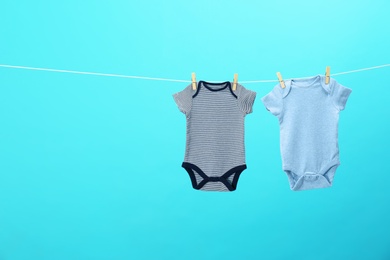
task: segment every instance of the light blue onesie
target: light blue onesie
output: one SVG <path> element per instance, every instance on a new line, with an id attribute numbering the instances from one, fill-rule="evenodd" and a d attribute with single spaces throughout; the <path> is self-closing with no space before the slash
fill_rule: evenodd
<path id="1" fill-rule="evenodd" d="M 344 109 L 348 98 L 352 90 L 341 85 L 331 78 L 329 84 L 325 84 L 325 76 L 318 75 L 307 79 L 294 79 L 285 81 L 286 86 L 283 90 L 279 84 L 268 94 L 261 99 L 267 109 L 279 119 L 280 129 L 280 145 L 282 160 L 282 167 L 288 177 L 291 189 L 295 191 L 329 187 L 332 185 L 333 179 L 337 168 L 340 164 L 339 158 L 338 137 L 338 130 L 339 112 Z"/>

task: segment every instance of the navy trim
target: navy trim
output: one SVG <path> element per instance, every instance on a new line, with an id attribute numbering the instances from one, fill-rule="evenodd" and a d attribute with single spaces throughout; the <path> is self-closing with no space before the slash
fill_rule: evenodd
<path id="1" fill-rule="evenodd" d="M 183 161 L 182 166 L 187 172 L 188 173 L 191 180 L 192 185 L 194 189 L 200 189 L 199 185 L 197 185 L 196 179 L 193 170 L 197 171 L 200 176 L 204 179 L 208 178 L 208 176 L 204 174 L 202 170 L 200 168 L 193 164 L 185 162 L 184 163 Z M 203 183 L 202 187 L 204 185 Z"/>
<path id="2" fill-rule="evenodd" d="M 199 92 L 201 87 L 201 83 L 206 83 L 203 86 L 209 90 L 212 91 L 218 91 L 226 89 L 228 87 L 231 93 L 236 99 L 238 98 L 236 94 L 233 92 L 231 84 L 229 81 L 221 82 L 222 83 L 217 83 L 209 82 L 201 80 L 202 81 L 198 81 L 197 86 L 197 88 L 195 94 L 191 97 L 194 98 L 197 96 Z M 206 86 L 206 84 L 213 85 L 219 85 L 226 84 L 226 86 L 222 88 L 218 89 L 213 89 Z"/>
<path id="3" fill-rule="evenodd" d="M 218 91 L 223 90 L 229 86 L 230 86 L 230 82 L 228 81 L 223 82 L 219 83 L 208 82 L 204 81 L 199 81 L 199 84 L 204 83 L 204 85 L 203 86 L 211 91 Z M 225 84 L 227 85 L 223 87 L 218 89 L 214 89 L 207 86 L 206 84 L 211 85 L 221 85 Z"/>
<path id="4" fill-rule="evenodd" d="M 237 185 L 239 178 L 240 174 L 246 169 L 247 169 L 247 167 L 244 163 L 244 165 L 240 165 L 233 168 L 228 171 L 223 175 L 220 177 L 223 178 L 227 183 L 227 178 L 231 175 L 235 173 L 236 173 L 233 178 L 231 185 L 234 191 L 237 187 Z"/>
<path id="5" fill-rule="evenodd" d="M 237 95 L 233 92 L 230 82 L 229 85 L 229 89 L 232 95 L 237 99 Z"/>
<path id="6" fill-rule="evenodd" d="M 200 90 L 200 80 L 197 84 L 197 88 L 195 94 L 191 97 L 194 98 L 198 95 L 198 94 Z"/>
<path id="7" fill-rule="evenodd" d="M 229 191 L 233 191 L 236 190 L 240 174 L 247 168 L 246 164 L 237 166 L 229 170 L 220 177 L 210 177 L 205 174 L 200 168 L 195 165 L 191 163 L 186 162 L 182 162 L 182 166 L 187 172 L 188 173 L 191 180 L 192 186 L 194 189 L 199 190 L 208 182 L 220 182 L 224 184 Z M 204 179 L 198 184 L 197 184 L 195 175 L 194 170 Z M 235 173 L 235 175 L 233 178 L 232 183 L 229 183 L 228 178 Z"/>

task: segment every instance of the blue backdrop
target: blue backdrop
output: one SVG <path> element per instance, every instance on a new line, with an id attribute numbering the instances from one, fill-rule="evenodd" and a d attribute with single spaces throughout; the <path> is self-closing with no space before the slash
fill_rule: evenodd
<path id="1" fill-rule="evenodd" d="M 333 188 L 296 192 L 290 190 L 287 179 L 281 168 L 278 121 L 263 106 L 260 99 L 274 87 L 274 83 L 248 84 L 244 86 L 257 92 L 254 110 L 246 119 L 247 170 L 241 176 L 237 191 L 230 193 L 201 192 L 192 189 L 188 175 L 180 166 L 184 156 L 185 136 L 185 119 L 176 106 L 171 95 L 185 87 L 187 83 L 151 81 L 0 68 L 0 260 L 126 259 L 390 259 L 390 195 L 388 186 L 390 182 L 389 149 L 390 144 L 389 67 L 381 69 L 334 77 L 342 84 L 353 89 L 345 111 L 340 113 L 339 140 L 341 165 L 338 169 Z M 389 0 L 357 1 L 228 1 L 224 0 L 170 1 L 19 1 L 3 0 L 0 4 L 0 63 L 29 66 L 183 79 L 189 80 L 191 71 L 196 71 L 198 80 L 231 80 L 237 71 L 240 80 L 276 79 L 275 72 L 281 71 L 285 78 L 323 74 L 326 66 L 330 65 L 333 73 L 390 63 Z"/>

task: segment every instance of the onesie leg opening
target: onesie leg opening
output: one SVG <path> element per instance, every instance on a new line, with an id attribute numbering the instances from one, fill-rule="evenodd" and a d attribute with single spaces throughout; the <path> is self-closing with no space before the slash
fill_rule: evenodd
<path id="1" fill-rule="evenodd" d="M 285 170 L 286 175 L 287 175 L 291 190 L 297 190 L 299 188 L 300 184 L 301 183 L 297 183 L 300 181 L 300 177 L 296 174 L 293 172 L 289 170 Z"/>
<path id="2" fill-rule="evenodd" d="M 192 187 L 197 190 L 201 189 L 206 183 L 205 181 L 208 177 L 200 168 L 193 164 L 186 162 L 184 162 L 183 161 L 182 166 L 187 172 L 191 180 Z"/>
<path id="3" fill-rule="evenodd" d="M 247 167 L 244 163 L 244 165 L 240 165 L 233 168 L 228 171 L 223 175 L 221 177 L 221 182 L 230 190 L 228 191 L 232 191 L 236 190 L 239 178 L 242 172 L 246 169 L 247 169 Z"/>
<path id="4" fill-rule="evenodd" d="M 331 186 L 333 183 L 334 177 L 337 169 L 339 165 L 340 164 L 336 164 L 332 166 L 323 174 L 324 179 L 325 177 L 326 179 L 329 183 Z"/>

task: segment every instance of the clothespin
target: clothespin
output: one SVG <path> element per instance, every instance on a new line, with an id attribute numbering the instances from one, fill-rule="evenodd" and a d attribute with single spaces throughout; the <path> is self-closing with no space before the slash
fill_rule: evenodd
<path id="1" fill-rule="evenodd" d="M 238 78 L 238 74 L 236 73 L 234 74 L 233 85 L 232 90 L 235 91 L 236 89 Z"/>
<path id="2" fill-rule="evenodd" d="M 277 72 L 276 74 L 278 78 L 280 84 L 283 89 L 285 88 L 285 84 L 283 80 L 282 76 L 280 72 Z"/>
<path id="3" fill-rule="evenodd" d="M 197 86 L 196 81 L 196 76 L 194 72 L 192 74 L 192 81 L 191 79 L 192 83 L 192 89 L 195 90 L 196 90 Z"/>
<path id="4" fill-rule="evenodd" d="M 326 68 L 326 72 L 325 83 L 326 85 L 329 84 L 330 80 L 330 66 L 327 66 Z"/>

